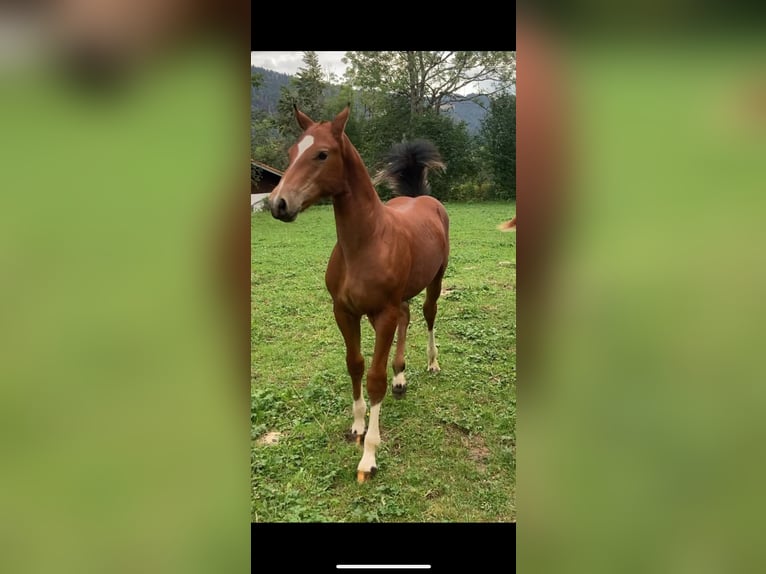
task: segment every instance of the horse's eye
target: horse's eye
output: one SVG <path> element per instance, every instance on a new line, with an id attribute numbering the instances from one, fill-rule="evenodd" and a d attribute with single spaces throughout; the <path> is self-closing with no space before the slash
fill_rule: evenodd
<path id="1" fill-rule="evenodd" d="M 328 156 L 327 152 L 325 151 L 321 151 L 317 154 L 316 158 L 320 160 L 326 160 Z"/>

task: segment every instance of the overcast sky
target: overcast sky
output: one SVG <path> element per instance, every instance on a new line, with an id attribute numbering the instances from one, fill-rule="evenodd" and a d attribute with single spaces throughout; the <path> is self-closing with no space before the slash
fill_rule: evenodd
<path id="1" fill-rule="evenodd" d="M 291 75 L 295 75 L 303 65 L 303 51 L 251 51 L 251 61 L 252 65 Z M 335 73 L 341 82 L 347 65 L 340 62 L 346 51 L 316 51 L 319 61 L 325 73 Z M 458 91 L 458 93 L 465 94 L 478 91 L 479 84 L 471 84 Z"/>
<path id="2" fill-rule="evenodd" d="M 251 53 L 251 64 L 274 71 L 292 75 L 296 74 L 299 68 L 303 66 L 303 51 L 256 51 Z M 340 61 L 346 51 L 316 51 L 319 62 L 325 72 L 335 73 L 339 79 L 342 79 L 346 66 Z"/>

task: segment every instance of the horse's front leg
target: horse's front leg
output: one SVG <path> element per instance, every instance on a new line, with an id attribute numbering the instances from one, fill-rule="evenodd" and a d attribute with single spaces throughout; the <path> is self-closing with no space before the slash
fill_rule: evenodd
<path id="1" fill-rule="evenodd" d="M 346 364 L 352 383 L 353 407 L 352 406 L 354 420 L 351 429 L 346 435 L 347 439 L 361 444 L 365 431 L 365 422 L 366 404 L 361 392 L 361 381 L 364 371 L 364 361 L 361 351 L 361 340 L 360 323 L 361 317 L 349 313 L 336 305 L 334 311 L 336 321 L 345 341 L 346 351 Z"/>
<path id="2" fill-rule="evenodd" d="M 375 345 L 372 361 L 367 376 L 367 389 L 370 402 L 370 411 L 369 424 L 364 443 L 364 453 L 357 470 L 357 479 L 360 483 L 364 482 L 374 474 L 377 469 L 375 454 L 380 441 L 379 424 L 380 409 L 387 389 L 387 365 L 390 352 L 399 317 L 399 305 L 393 305 L 370 317 L 375 333 Z"/>

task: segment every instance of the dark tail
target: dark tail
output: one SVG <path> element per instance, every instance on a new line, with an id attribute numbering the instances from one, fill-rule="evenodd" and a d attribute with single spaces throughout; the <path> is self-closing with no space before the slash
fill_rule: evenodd
<path id="1" fill-rule="evenodd" d="M 386 167 L 377 174 L 373 182 L 377 184 L 386 181 L 392 185 L 395 194 L 412 197 L 430 194 L 430 186 L 427 179 L 428 169 L 437 169 L 442 171 L 446 168 L 437 149 L 431 142 L 424 140 L 415 140 L 413 141 L 394 145 L 386 157 Z"/>

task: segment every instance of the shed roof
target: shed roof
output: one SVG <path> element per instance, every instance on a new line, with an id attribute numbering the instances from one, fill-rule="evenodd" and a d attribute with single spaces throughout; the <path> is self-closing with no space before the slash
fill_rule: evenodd
<path id="1" fill-rule="evenodd" d="M 271 173 L 281 178 L 285 173 L 264 163 L 251 159 L 251 166 L 255 166 L 263 170 Z"/>

